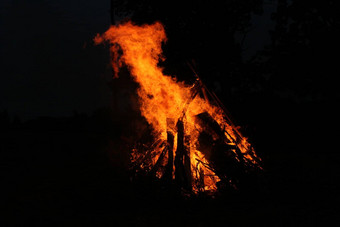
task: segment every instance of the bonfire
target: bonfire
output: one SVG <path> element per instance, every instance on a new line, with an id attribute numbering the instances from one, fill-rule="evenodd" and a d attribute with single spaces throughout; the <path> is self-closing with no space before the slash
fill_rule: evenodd
<path id="1" fill-rule="evenodd" d="M 96 44 L 109 41 L 112 55 L 112 66 L 117 78 L 121 67 L 127 67 L 134 80 L 139 86 L 137 90 L 140 112 L 152 129 L 149 138 L 151 138 L 149 143 L 136 143 L 131 151 L 131 168 L 136 173 L 140 172 L 173 182 L 184 190 L 196 193 L 204 191 L 211 192 L 218 190 L 219 185 L 227 185 L 233 188 L 238 188 L 240 172 L 244 173 L 252 169 L 259 169 L 261 160 L 256 154 L 252 146 L 230 119 L 225 108 L 216 95 L 207 88 L 195 72 L 196 80 L 192 85 L 177 80 L 175 76 L 165 75 L 158 62 L 166 60 L 162 53 L 162 44 L 167 41 L 164 26 L 159 22 L 149 25 L 138 26 L 130 21 L 110 27 L 103 35 L 97 35 L 94 40 Z"/>

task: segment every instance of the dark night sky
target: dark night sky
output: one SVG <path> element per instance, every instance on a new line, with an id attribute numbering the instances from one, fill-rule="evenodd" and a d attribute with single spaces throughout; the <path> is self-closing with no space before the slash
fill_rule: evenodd
<path id="1" fill-rule="evenodd" d="M 74 110 L 84 113 L 90 113 L 97 108 L 109 105 L 110 92 L 106 83 L 110 80 L 111 72 L 108 65 L 109 58 L 106 47 L 93 47 L 92 39 L 96 33 L 101 33 L 109 27 L 110 21 L 110 0 L 97 1 L 93 0 L 81 1 L 60 1 L 38 0 L 28 2 L 17 0 L 5 0 L 0 2 L 1 14 L 1 65 L 2 71 L 0 80 L 0 111 L 7 110 L 11 116 L 18 116 L 23 120 L 35 118 L 41 116 L 70 116 Z M 276 7 L 275 1 L 264 4 L 264 12 L 262 16 L 252 15 L 252 26 L 245 39 L 243 57 L 247 60 L 258 50 L 269 44 L 270 39 L 268 30 L 273 27 L 273 23 L 270 19 L 270 15 Z M 236 35 L 236 39 L 242 39 L 242 35 Z"/>
<path id="2" fill-rule="evenodd" d="M 106 82 L 110 76 L 110 71 L 107 66 L 109 58 L 107 51 L 103 48 L 93 47 L 92 39 L 96 33 L 105 31 L 110 24 L 109 1 L 57 1 L 40 0 L 26 1 L 5 0 L 0 2 L 1 14 L 1 56 L 0 109 L 6 110 L 12 115 L 16 115 L 23 119 L 31 119 L 40 116 L 70 116 L 74 110 L 81 112 L 90 113 L 96 108 L 107 105 L 108 93 Z"/>

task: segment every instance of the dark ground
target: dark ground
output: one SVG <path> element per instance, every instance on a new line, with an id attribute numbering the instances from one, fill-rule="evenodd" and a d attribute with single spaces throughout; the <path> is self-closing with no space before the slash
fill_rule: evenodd
<path id="1" fill-rule="evenodd" d="M 109 225 L 128 226 L 170 226 L 174 225 L 187 226 L 265 225 L 276 226 L 327 226 L 338 219 L 337 207 L 339 202 L 337 181 L 339 177 L 338 165 L 340 156 L 334 145 L 337 140 L 337 135 L 331 132 L 329 116 L 339 113 L 332 109 L 323 114 L 327 106 L 314 103 L 308 106 L 272 106 L 265 116 L 259 116 L 262 122 L 254 136 L 255 145 L 263 160 L 264 169 L 259 188 L 231 193 L 220 194 L 213 198 L 201 196 L 189 199 L 180 196 L 168 188 L 162 187 L 155 182 L 130 182 L 125 168 L 126 154 L 118 148 L 120 135 L 116 131 L 120 125 L 115 125 L 110 121 L 106 109 L 96 115 L 89 117 L 79 115 L 68 118 L 48 118 L 22 123 L 13 124 L 1 133 L 2 186 L 6 205 L 6 220 L 19 226 L 54 224 L 62 226 L 90 226 L 94 225 L 105 226 Z M 280 123 L 267 122 L 268 115 L 281 117 Z M 317 119 L 323 119 L 321 124 Z"/>
<path id="2" fill-rule="evenodd" d="M 258 186 L 250 190 L 218 194 L 214 198 L 202 196 L 191 198 L 180 197 L 176 192 L 155 182 L 131 182 L 126 170 L 128 156 L 125 148 L 134 141 L 136 128 L 140 128 L 140 117 L 136 111 L 133 90 L 134 86 L 126 75 L 114 80 L 109 79 L 109 87 L 100 75 L 109 73 L 107 47 L 95 47 L 88 45 L 78 57 L 65 50 L 75 45 L 82 46 L 83 41 L 106 29 L 93 22 L 90 32 L 71 33 L 71 37 L 58 36 L 62 40 L 55 49 L 62 49 L 56 55 L 45 48 L 57 38 L 32 33 L 39 38 L 32 47 L 8 31 L 12 46 L 7 47 L 2 67 L 8 77 L 1 82 L 8 87 L 1 90 L 3 104 L 10 103 L 0 115 L 0 147 L 2 202 L 6 209 L 1 218 L 7 225 L 24 226 L 175 226 L 328 226 L 339 221 L 339 169 L 340 155 L 338 145 L 339 131 L 339 93 L 337 78 L 339 73 L 337 59 L 339 52 L 339 29 L 338 6 L 331 0 L 315 5 L 309 1 L 269 1 L 276 3 L 271 20 L 275 26 L 267 29 L 271 40 L 248 59 L 247 48 L 240 37 L 247 36 L 249 30 L 262 25 L 251 19 L 255 15 L 261 15 L 268 1 L 239 1 L 226 1 L 222 4 L 202 3 L 177 5 L 173 3 L 163 5 L 154 1 L 143 1 L 139 4 L 131 3 L 122 7 L 121 1 L 116 1 L 118 12 L 134 11 L 132 19 L 140 24 L 159 20 L 164 23 L 169 39 L 164 55 L 168 58 L 164 65 L 168 74 L 177 74 L 180 79 L 188 81 L 194 79 L 186 62 L 194 59 L 199 74 L 210 89 L 216 92 L 241 127 L 263 161 L 263 172 L 259 178 Z M 38 9 L 31 17 L 29 11 L 21 9 L 22 1 L 14 1 L 14 9 L 25 13 L 26 20 L 39 17 Z M 25 56 L 31 67 L 17 67 L 16 55 Z M 28 86 L 7 79 L 19 76 L 30 85 L 42 80 L 38 87 Z M 58 26 L 50 30 L 58 33 L 66 27 L 59 21 L 64 21 L 48 14 Z M 90 97 L 97 90 L 103 90 L 104 100 Z M 58 8 L 59 14 L 76 8 L 77 4 L 73 3 L 67 8 Z M 43 50 L 47 51 L 53 58 L 42 61 L 46 56 L 35 56 Z M 49 70 L 54 75 L 50 84 L 43 79 Z M 24 117 L 28 110 L 35 114 L 49 117 Z M 246 39 L 262 39 L 264 34 L 254 34 Z M 97 100 L 110 107 L 97 108 Z M 63 117 L 65 112 L 75 110 L 73 116 Z M 22 107 L 15 116 L 10 108 Z M 28 45 L 37 51 L 22 52 Z M 74 26 L 90 28 L 85 22 Z M 97 18 L 96 13 L 81 16 Z M 92 113 L 84 110 L 84 104 L 87 109 L 97 109 Z M 41 1 L 47 6 L 54 6 L 48 1 Z M 9 28 L 13 24 L 2 22 Z M 92 85 L 97 88 L 88 92 Z M 60 44 L 67 42 L 67 48 Z M 82 73 L 76 74 L 82 66 Z M 57 80 L 57 74 L 62 76 Z"/>

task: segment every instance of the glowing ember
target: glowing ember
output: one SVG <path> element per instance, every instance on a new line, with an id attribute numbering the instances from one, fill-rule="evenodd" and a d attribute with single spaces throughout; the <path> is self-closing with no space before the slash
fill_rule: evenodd
<path id="1" fill-rule="evenodd" d="M 123 64 L 127 66 L 135 81 L 140 85 L 137 91 L 139 98 L 140 110 L 142 115 L 153 128 L 154 144 L 149 147 L 149 151 L 142 151 L 134 149 L 131 161 L 136 162 L 145 158 L 147 152 L 150 160 L 146 167 L 144 162 L 139 164 L 140 168 L 150 171 L 155 165 L 168 166 L 171 178 L 185 178 L 185 182 L 190 184 L 189 188 L 196 192 L 204 190 L 213 191 L 217 189 L 216 183 L 226 176 L 223 174 L 217 175 L 215 169 L 210 160 L 213 151 L 206 151 L 200 139 L 202 133 L 206 132 L 212 140 L 213 144 L 221 143 L 233 148 L 229 149 L 237 160 L 245 165 L 257 165 L 257 158 L 253 149 L 246 139 L 239 132 L 226 115 L 221 106 L 208 100 L 206 93 L 206 89 L 199 79 L 192 85 L 177 81 L 175 77 L 164 75 L 158 64 L 160 59 L 164 60 L 161 45 L 167 38 L 162 24 L 158 22 L 151 25 L 137 26 L 130 22 L 111 27 L 104 34 L 96 36 L 94 40 L 97 45 L 105 40 L 111 43 L 111 50 L 114 57 L 112 63 L 117 77 L 119 69 Z M 165 171 L 159 169 L 155 170 L 155 175 L 160 178 L 165 175 Z M 216 124 L 218 129 L 206 126 L 207 119 Z"/>

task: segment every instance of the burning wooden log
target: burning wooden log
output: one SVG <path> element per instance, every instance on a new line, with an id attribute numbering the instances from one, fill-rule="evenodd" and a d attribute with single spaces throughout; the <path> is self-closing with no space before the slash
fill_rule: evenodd
<path id="1" fill-rule="evenodd" d="M 191 191 L 192 189 L 192 177 L 191 168 L 190 147 L 190 142 L 191 140 L 190 135 L 185 135 L 184 140 L 184 168 L 186 176 L 186 184 L 185 186 L 187 190 Z"/>
<path id="2" fill-rule="evenodd" d="M 184 127 L 183 122 L 182 120 L 178 120 L 177 125 L 177 146 L 175 160 L 174 165 L 175 163 L 175 179 L 178 185 L 186 185 L 186 176 L 184 166 L 184 155 L 185 151 L 184 142 Z"/>
<path id="3" fill-rule="evenodd" d="M 167 137 L 168 155 L 168 161 L 165 176 L 167 179 L 172 180 L 173 176 L 173 170 L 174 160 L 173 156 L 174 142 L 174 133 L 173 135 L 174 120 L 172 119 L 167 119 Z"/>

